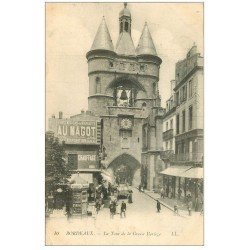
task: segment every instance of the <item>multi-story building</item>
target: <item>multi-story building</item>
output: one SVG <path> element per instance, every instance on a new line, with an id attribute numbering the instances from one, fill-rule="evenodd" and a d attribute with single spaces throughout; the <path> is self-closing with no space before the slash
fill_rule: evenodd
<path id="1" fill-rule="evenodd" d="M 170 98 L 166 101 L 166 114 L 164 115 L 163 122 L 163 147 L 164 151 L 169 151 L 173 153 L 175 152 L 175 135 L 176 131 L 175 116 L 176 105 L 175 104 L 173 89 L 175 86 L 175 80 L 172 80 L 171 83 L 171 94 Z"/>
<path id="2" fill-rule="evenodd" d="M 175 80 L 170 81 L 171 87 L 171 94 L 170 98 L 166 101 L 166 112 L 163 118 L 163 151 L 161 154 L 161 158 L 164 162 L 166 167 L 170 165 L 173 160 L 174 155 L 175 151 L 175 141 L 176 127 L 175 114 L 176 106 L 175 104 L 173 88 L 175 87 Z"/>
<path id="3" fill-rule="evenodd" d="M 189 51 L 185 59 L 176 63 L 176 83 L 174 88 L 176 104 L 176 125 L 175 148 L 176 162 L 180 163 L 184 162 L 187 163 L 202 163 L 203 159 L 203 102 L 204 98 L 203 79 L 203 59 L 197 51 L 197 47 L 194 45 Z"/>
<path id="4" fill-rule="evenodd" d="M 53 132 L 54 136 L 57 137 L 64 146 L 66 157 L 66 162 L 71 172 L 71 176 L 70 183 L 79 182 L 80 180 L 85 183 L 86 188 L 88 188 L 88 193 L 87 197 L 88 201 L 93 201 L 95 197 L 95 191 L 99 184 L 102 183 L 103 178 L 107 179 L 106 183 L 108 186 L 109 176 L 105 173 L 104 173 L 101 167 L 101 156 L 103 152 L 102 121 L 99 117 L 94 115 L 89 111 L 82 111 L 81 113 L 70 117 L 71 118 L 64 118 L 62 112 L 59 112 L 59 117 L 57 118 L 53 115 L 49 120 L 49 131 Z"/>
<path id="5" fill-rule="evenodd" d="M 166 169 L 162 172 L 163 176 L 163 184 L 166 188 L 167 196 L 176 197 L 176 195 L 186 197 L 187 193 L 191 193 L 195 206 L 196 210 L 202 199 L 202 185 L 203 173 L 202 169 L 203 165 L 203 102 L 204 98 L 203 79 L 203 59 L 197 51 L 195 44 L 188 52 L 185 59 L 176 63 L 175 81 L 171 81 L 172 94 L 170 98 L 167 102 L 167 111 L 164 117 L 163 128 L 163 142 L 164 150 L 161 157 L 164 160 Z M 170 143 L 173 139 L 173 144 Z"/>
<path id="6" fill-rule="evenodd" d="M 53 117 L 49 119 L 49 130 L 54 132 L 55 137 L 59 138 L 59 141 L 64 144 L 65 151 L 66 155 L 66 159 L 68 166 L 72 172 L 72 178 L 78 173 L 84 180 L 90 184 L 97 184 L 99 176 L 101 172 L 99 155 L 102 148 L 102 122 L 100 117 L 95 116 L 88 111 L 86 113 L 83 111 L 79 114 L 73 116 L 69 118 L 63 118 L 63 113 L 59 111 L 59 116 L 57 119 L 53 114 Z"/>

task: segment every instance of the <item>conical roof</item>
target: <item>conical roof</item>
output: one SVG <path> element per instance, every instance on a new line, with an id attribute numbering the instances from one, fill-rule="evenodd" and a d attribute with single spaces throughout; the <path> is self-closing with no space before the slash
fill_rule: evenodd
<path id="1" fill-rule="evenodd" d="M 116 47 L 116 52 L 117 54 L 129 56 L 130 55 L 136 55 L 135 50 L 135 48 L 131 37 L 129 33 L 127 32 L 121 32 L 119 36 Z"/>
<path id="2" fill-rule="evenodd" d="M 150 31 L 149 31 L 147 23 L 145 23 L 138 45 L 136 49 L 137 56 L 138 55 L 152 55 L 157 56 L 156 47 L 155 49 L 154 43 L 151 36 Z"/>
<path id="3" fill-rule="evenodd" d="M 114 47 L 112 42 L 108 28 L 105 21 L 104 16 L 102 20 L 102 21 L 99 27 L 95 37 L 94 41 L 92 45 L 91 50 L 98 50 L 100 49 L 105 50 L 114 51 Z"/>

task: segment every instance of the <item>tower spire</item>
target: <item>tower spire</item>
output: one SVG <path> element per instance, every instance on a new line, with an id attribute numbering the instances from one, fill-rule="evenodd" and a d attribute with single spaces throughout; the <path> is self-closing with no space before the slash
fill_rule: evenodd
<path id="1" fill-rule="evenodd" d="M 102 19 L 102 20 L 95 37 L 94 41 L 92 45 L 91 50 L 98 50 L 100 49 L 105 50 L 114 51 L 114 47 L 112 41 L 105 19 L 104 15 Z"/>
<path id="2" fill-rule="evenodd" d="M 117 54 L 128 55 L 135 55 L 135 49 L 131 36 L 131 14 L 128 8 L 127 9 L 127 4 L 125 1 L 123 10 L 119 13 L 119 23 L 120 27 L 119 32 L 120 34 L 117 42 L 116 49 Z"/>
<path id="3" fill-rule="evenodd" d="M 146 21 L 139 41 L 138 45 L 136 49 L 137 54 L 140 55 L 152 55 L 157 56 L 157 54 L 154 43 L 152 38 L 148 27 L 147 23 Z"/>

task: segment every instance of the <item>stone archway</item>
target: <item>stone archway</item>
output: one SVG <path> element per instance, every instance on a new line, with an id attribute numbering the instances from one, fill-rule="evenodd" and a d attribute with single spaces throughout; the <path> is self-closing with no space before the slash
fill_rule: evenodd
<path id="1" fill-rule="evenodd" d="M 132 156 L 126 153 L 125 153 L 123 154 L 122 154 L 117 157 L 109 164 L 108 169 L 111 169 L 115 179 L 119 181 L 119 183 L 128 183 L 131 185 L 138 185 L 139 182 L 140 184 L 140 169 L 141 165 L 139 161 Z"/>

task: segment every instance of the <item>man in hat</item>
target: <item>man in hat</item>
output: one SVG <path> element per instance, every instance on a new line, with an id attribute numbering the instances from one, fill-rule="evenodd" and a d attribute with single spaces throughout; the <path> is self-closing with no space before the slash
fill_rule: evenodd
<path id="1" fill-rule="evenodd" d="M 126 215 L 126 204 L 123 200 L 121 206 L 120 218 L 121 217 L 122 219 L 123 215 L 125 219 Z"/>

